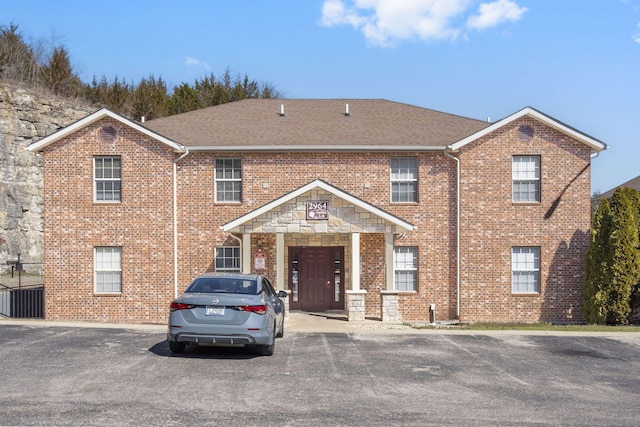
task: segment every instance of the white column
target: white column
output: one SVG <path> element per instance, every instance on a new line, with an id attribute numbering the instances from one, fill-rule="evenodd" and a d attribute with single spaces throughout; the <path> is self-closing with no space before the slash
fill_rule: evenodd
<path id="1" fill-rule="evenodd" d="M 242 273 L 248 274 L 251 273 L 251 234 L 242 234 Z"/>
<path id="2" fill-rule="evenodd" d="M 355 291 L 360 290 L 360 273 L 361 269 L 360 250 L 360 233 L 351 233 L 352 251 L 352 290 Z"/>
<path id="3" fill-rule="evenodd" d="M 394 271 L 393 258 L 394 238 L 393 233 L 385 233 L 385 254 L 386 286 L 386 290 L 391 291 L 394 289 Z"/>
<path id="4" fill-rule="evenodd" d="M 277 290 L 282 290 L 286 289 L 285 282 L 285 258 L 284 233 L 277 233 L 276 236 L 276 286 Z"/>

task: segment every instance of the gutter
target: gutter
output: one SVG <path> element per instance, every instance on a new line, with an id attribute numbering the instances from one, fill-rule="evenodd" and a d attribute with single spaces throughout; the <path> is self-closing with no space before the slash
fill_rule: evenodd
<path id="1" fill-rule="evenodd" d="M 191 153 L 189 151 L 187 148 L 184 153 L 177 158 L 173 160 L 173 229 L 174 251 L 174 298 L 178 298 L 178 244 L 177 211 L 177 162 L 181 160 Z"/>
<path id="2" fill-rule="evenodd" d="M 444 150 L 444 155 L 456 161 L 456 290 L 456 318 L 459 319 L 460 313 L 460 159 L 452 155 L 449 151 L 452 146 L 447 146 Z"/>

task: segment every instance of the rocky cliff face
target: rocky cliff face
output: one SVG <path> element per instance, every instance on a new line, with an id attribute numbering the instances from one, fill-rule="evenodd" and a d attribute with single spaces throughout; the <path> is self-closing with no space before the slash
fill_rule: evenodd
<path id="1" fill-rule="evenodd" d="M 95 109 L 72 101 L 59 99 L 51 95 L 0 83 L 0 271 L 5 269 L 7 261 L 16 260 L 19 252 L 27 270 L 31 262 L 34 268 L 42 268 L 43 254 L 42 194 L 43 188 L 41 168 L 42 163 L 40 155 L 28 152 L 24 147 L 92 113 Z"/>

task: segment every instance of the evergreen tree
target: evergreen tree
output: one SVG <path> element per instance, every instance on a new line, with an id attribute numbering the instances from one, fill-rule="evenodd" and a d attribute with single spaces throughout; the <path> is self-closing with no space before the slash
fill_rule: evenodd
<path id="1" fill-rule="evenodd" d="M 195 110 L 199 108 L 198 98 L 195 89 L 190 86 L 186 83 L 182 83 L 182 84 L 174 88 L 173 92 L 168 101 L 168 107 L 169 115 L 178 114 Z"/>
<path id="2" fill-rule="evenodd" d="M 585 285 L 582 294 L 583 298 L 582 311 L 583 316 L 588 323 L 605 323 L 607 313 L 605 285 L 610 282 L 609 271 L 608 267 L 610 262 L 609 257 L 610 252 L 609 243 L 609 235 L 611 234 L 612 222 L 612 215 L 609 200 L 605 199 L 600 202 L 594 217 L 590 239 L 590 245 L 587 252 L 586 259 Z"/>
<path id="3" fill-rule="evenodd" d="M 168 97 L 166 85 L 162 78 L 157 79 L 152 75 L 147 78 L 143 78 L 133 92 L 132 99 L 132 116 L 134 120 L 140 121 L 143 117 L 147 120 L 163 117 L 168 115 Z"/>
<path id="4" fill-rule="evenodd" d="M 23 82 L 30 85 L 34 84 L 37 80 L 38 65 L 33 50 L 24 40 L 21 33 L 18 30 L 18 25 L 11 23 L 8 27 L 4 26 L 0 26 L 0 77 L 6 81 L 19 82 Z"/>
<path id="5" fill-rule="evenodd" d="M 73 73 L 68 53 L 65 47 L 55 47 L 47 63 L 39 68 L 39 80 L 55 94 L 69 97 L 76 96 L 81 83 L 77 76 Z"/>
<path id="6" fill-rule="evenodd" d="M 631 312 L 631 295 L 640 279 L 640 236 L 637 222 L 640 215 L 638 208 L 640 199 L 636 191 L 631 189 L 618 189 L 613 195 L 611 201 L 603 200 L 596 213 L 591 238 L 591 244 L 587 254 L 586 282 L 583 292 L 583 302 L 582 311 L 586 320 L 592 323 L 625 324 L 629 322 L 629 316 Z"/>

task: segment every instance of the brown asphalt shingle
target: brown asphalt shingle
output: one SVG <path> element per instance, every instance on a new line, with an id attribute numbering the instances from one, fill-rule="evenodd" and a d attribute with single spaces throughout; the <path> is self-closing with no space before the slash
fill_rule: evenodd
<path id="1" fill-rule="evenodd" d="M 610 190 L 606 192 L 596 196 L 595 198 L 599 200 L 611 198 L 616 190 L 620 188 L 632 188 L 640 192 L 640 176 L 638 176 Z"/>
<path id="2" fill-rule="evenodd" d="M 248 99 L 145 122 L 144 126 L 189 148 L 196 147 L 224 148 L 232 147 L 276 149 L 281 148 L 358 147 L 442 147 L 453 143 L 486 127 L 490 123 L 387 100 L 347 99 L 308 100 L 303 99 Z M 345 115 L 345 104 L 349 104 L 349 116 Z M 284 116 L 280 116 L 281 103 L 284 107 Z"/>

